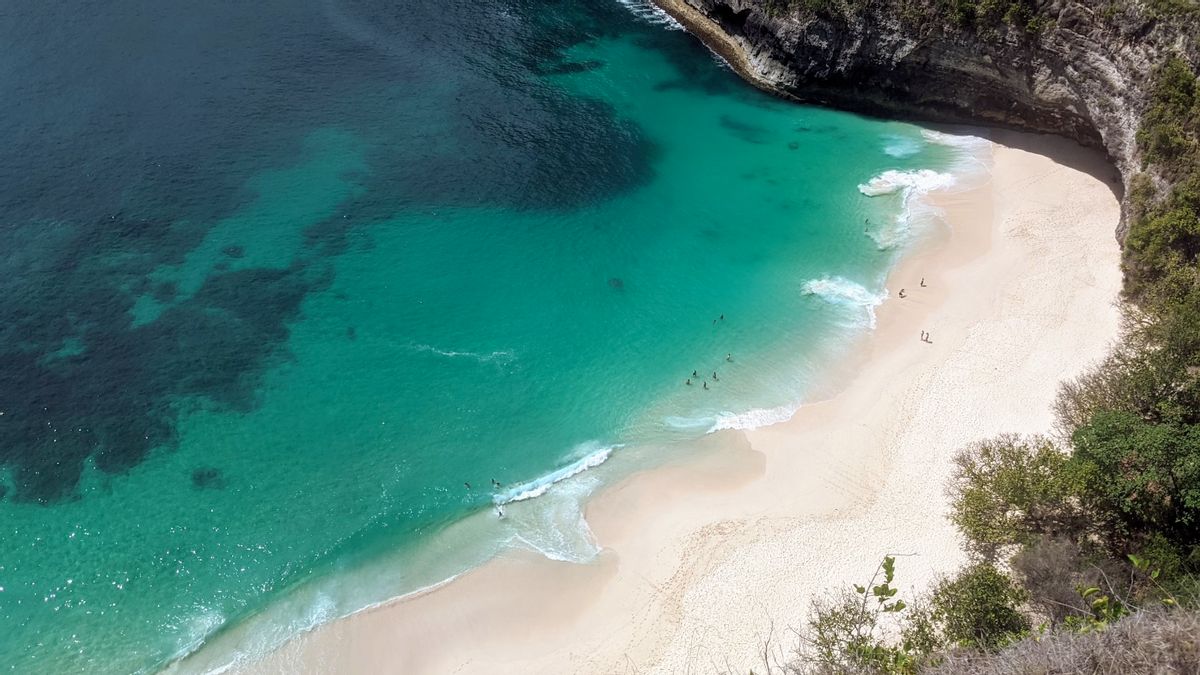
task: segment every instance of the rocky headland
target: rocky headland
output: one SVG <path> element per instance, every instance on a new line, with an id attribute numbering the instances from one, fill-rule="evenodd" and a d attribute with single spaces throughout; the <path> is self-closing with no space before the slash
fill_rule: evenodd
<path id="1" fill-rule="evenodd" d="M 1195 65 L 1200 48 L 1191 12 L 1162 12 L 1134 3 L 1085 3 L 1068 0 L 1013 4 L 898 0 L 657 0 L 658 4 L 719 53 L 745 78 L 766 91 L 797 100 L 870 114 L 938 122 L 984 124 L 1059 135 L 1105 150 L 1128 189 L 1137 174 L 1147 170 L 1157 192 L 1167 191 L 1162 172 L 1146 165 L 1136 136 L 1145 113 L 1156 68 L 1173 56 Z M 1130 221 L 1127 198 L 1118 236 L 1123 239 Z"/>

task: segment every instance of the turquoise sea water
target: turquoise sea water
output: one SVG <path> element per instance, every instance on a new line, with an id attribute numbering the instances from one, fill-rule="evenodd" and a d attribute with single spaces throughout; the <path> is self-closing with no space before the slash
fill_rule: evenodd
<path id="1" fill-rule="evenodd" d="M 529 546 L 557 558 L 585 561 L 595 551 L 578 518 L 578 500 L 628 451 L 642 462 L 686 452 L 688 442 L 716 428 L 750 426 L 784 418 L 831 359 L 871 324 L 885 273 L 907 240 L 905 200 L 955 161 L 957 151 L 913 127 L 776 101 L 746 86 L 691 39 L 642 6 L 502 2 L 395 5 L 329 2 L 207 5 L 158 16 L 148 3 L 127 2 L 113 21 L 126 29 L 139 20 L 157 39 L 81 41 L 62 66 L 46 66 L 57 41 L 79 36 L 101 19 L 30 6 L 9 26 L 14 62 L 45 69 L 36 79 L 9 68 L 0 77 L 20 157 L 6 160 L 3 349 L 0 532 L 0 661 L 13 672 L 151 672 L 219 637 L 234 635 L 207 664 L 271 648 L 300 630 L 457 573 L 503 546 Z"/>

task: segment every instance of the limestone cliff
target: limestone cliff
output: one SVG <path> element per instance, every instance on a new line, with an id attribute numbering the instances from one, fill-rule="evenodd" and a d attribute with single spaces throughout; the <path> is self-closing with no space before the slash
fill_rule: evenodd
<path id="1" fill-rule="evenodd" d="M 947 18 L 939 5 L 919 0 L 867 0 L 860 5 L 829 4 L 816 11 L 811 4 L 781 0 L 660 0 L 660 5 L 728 58 L 741 74 L 762 88 L 796 99 L 873 114 L 937 121 L 980 123 L 1062 135 L 1105 150 L 1127 183 L 1140 168 L 1136 138 L 1152 70 L 1169 53 L 1177 53 L 1196 64 L 1197 36 L 1177 21 L 1149 18 L 1150 13 L 1133 6 L 1117 12 L 1112 5 L 1093 6 L 1072 0 L 1052 0 L 1035 8 L 1040 24 L 1034 31 L 1001 21 L 985 28 L 963 26 Z"/>

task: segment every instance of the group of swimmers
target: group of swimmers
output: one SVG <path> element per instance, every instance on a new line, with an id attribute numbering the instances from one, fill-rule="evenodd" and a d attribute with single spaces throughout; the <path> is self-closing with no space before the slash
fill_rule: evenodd
<path id="1" fill-rule="evenodd" d="M 699 379 L 698 370 L 693 370 L 690 378 L 685 379 L 685 385 L 690 386 L 693 384 L 692 379 L 694 378 Z M 723 322 L 725 318 L 724 314 L 720 314 L 718 318 L 713 319 L 713 325 L 715 325 L 719 322 Z M 702 386 L 705 390 L 709 389 L 707 379 L 702 380 Z M 718 374 L 715 370 L 712 375 L 712 379 L 714 382 L 718 381 Z M 725 360 L 728 362 L 732 362 L 732 353 L 727 353 Z"/>
<path id="2" fill-rule="evenodd" d="M 691 377 L 685 379 L 685 385 L 690 386 L 693 384 L 692 379 L 694 378 L 699 379 L 700 377 L 697 370 L 693 370 Z M 713 371 L 712 376 L 712 380 L 715 382 L 719 380 L 718 373 L 717 371 Z M 709 388 L 707 378 L 702 381 L 702 387 L 706 390 Z M 727 352 L 726 359 L 727 362 L 732 362 L 732 354 Z"/>

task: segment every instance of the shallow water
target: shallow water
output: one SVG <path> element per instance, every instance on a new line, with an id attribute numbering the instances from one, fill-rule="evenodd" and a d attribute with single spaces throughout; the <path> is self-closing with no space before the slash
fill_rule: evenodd
<path id="1" fill-rule="evenodd" d="M 363 0 L 161 3 L 121 0 L 103 7 L 51 0 L 10 11 L 0 26 L 7 58 L 0 60 L 0 128 L 10 145 L 0 169 L 5 245 L 0 250 L 0 461 L 4 466 L 0 507 L 0 660 L 14 672 L 152 672 L 223 631 L 256 626 L 250 644 L 266 649 L 299 630 L 450 575 L 505 545 L 526 545 L 568 560 L 589 555 L 574 505 L 596 482 L 586 469 L 630 446 L 678 445 L 714 429 L 758 425 L 786 416 L 830 358 L 872 322 L 886 270 L 911 234 L 903 212 L 926 170 L 950 167 L 956 151 L 912 127 L 775 101 L 744 85 L 705 50 L 645 5 L 497 0 L 470 3 Z M 430 548 L 436 534 L 458 527 L 475 546 Z M 513 499 L 505 522 L 478 517 Z"/>

